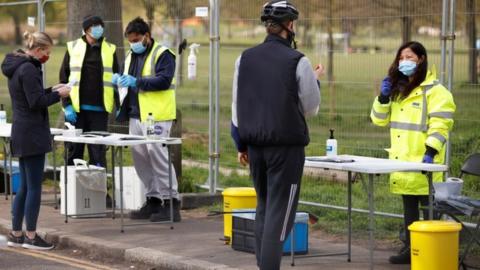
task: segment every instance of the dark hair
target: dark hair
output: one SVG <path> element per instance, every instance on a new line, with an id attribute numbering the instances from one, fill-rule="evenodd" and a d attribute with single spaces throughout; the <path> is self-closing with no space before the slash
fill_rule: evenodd
<path id="1" fill-rule="evenodd" d="M 425 80 L 427 72 L 428 64 L 427 57 L 427 53 L 425 47 L 420 43 L 415 41 L 411 41 L 402 45 L 398 50 L 395 58 L 389 69 L 388 74 L 390 78 L 392 85 L 392 100 L 400 96 L 402 98 L 407 97 L 411 92 L 411 91 L 417 87 Z M 412 80 L 410 83 L 409 77 L 405 75 L 398 70 L 399 60 L 402 51 L 407 48 L 409 48 L 416 54 L 419 59 L 423 58 L 422 62 L 418 64 Z"/>
<path id="2" fill-rule="evenodd" d="M 151 34 L 149 25 L 140 17 L 136 17 L 136 18 L 129 22 L 125 30 L 125 32 L 124 34 L 126 38 L 128 34 L 134 33 L 145 35 L 147 33 Z"/>
<path id="3" fill-rule="evenodd" d="M 94 25 L 100 25 L 103 27 L 104 27 L 104 23 L 100 16 L 93 15 L 88 15 L 83 18 L 82 27 L 84 31 L 85 31 L 89 28 Z"/>

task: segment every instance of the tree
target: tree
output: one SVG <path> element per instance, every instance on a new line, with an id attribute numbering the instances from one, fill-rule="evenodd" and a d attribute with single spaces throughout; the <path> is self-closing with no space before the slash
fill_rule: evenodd
<path id="1" fill-rule="evenodd" d="M 122 9 L 121 0 L 67 0 L 68 26 L 68 30 L 67 35 L 70 40 L 76 39 L 82 35 L 82 22 L 84 17 L 88 15 L 96 15 L 101 17 L 105 23 L 105 35 L 108 41 L 114 43 L 117 47 L 116 55 L 121 63 L 124 58 L 123 42 L 124 40 L 123 36 L 122 17 Z"/>
<path id="2" fill-rule="evenodd" d="M 469 50 L 468 55 L 468 79 L 470 83 L 474 84 L 478 83 L 477 72 L 477 67 L 476 63 L 477 59 L 476 40 L 475 7 L 475 0 L 466 0 L 466 18 L 465 25 L 467 37 L 467 42 Z"/>
<path id="3" fill-rule="evenodd" d="M 1 7 L 2 11 L 12 19 L 14 26 L 14 41 L 15 45 L 22 45 L 23 38 L 23 34 L 21 30 L 21 26 L 22 22 L 26 23 L 28 15 L 36 17 L 36 5 L 32 4 L 23 4 L 21 5 L 7 6 Z M 1 0 L 0 3 L 7 3 L 10 1 Z"/>

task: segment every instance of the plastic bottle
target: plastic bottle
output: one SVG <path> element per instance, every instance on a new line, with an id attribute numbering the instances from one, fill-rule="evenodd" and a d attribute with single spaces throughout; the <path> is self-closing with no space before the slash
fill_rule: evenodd
<path id="1" fill-rule="evenodd" d="M 152 113 L 150 112 L 147 117 L 146 122 L 146 131 L 147 137 L 153 137 L 154 135 L 154 125 L 155 123 L 154 118 Z"/>
<path id="2" fill-rule="evenodd" d="M 198 47 L 200 47 L 200 45 L 196 43 L 194 43 L 189 46 L 190 50 L 190 52 L 188 58 L 188 65 L 187 76 L 189 80 L 195 80 L 196 78 L 196 73 L 197 59 L 196 54 L 198 51 Z"/>
<path id="3" fill-rule="evenodd" d="M 0 104 L 0 124 L 6 124 L 7 122 L 7 118 L 6 111 L 4 109 L 4 104 Z"/>
<path id="4" fill-rule="evenodd" d="M 336 157 L 337 155 L 337 141 L 338 140 L 334 139 L 334 130 L 332 129 L 330 129 L 330 137 L 326 142 L 326 155 L 329 157 Z"/>

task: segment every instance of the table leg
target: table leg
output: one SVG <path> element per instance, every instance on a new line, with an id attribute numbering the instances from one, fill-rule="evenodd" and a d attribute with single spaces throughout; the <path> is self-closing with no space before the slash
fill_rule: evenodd
<path id="1" fill-rule="evenodd" d="M 347 204 L 348 210 L 347 209 L 348 235 L 348 250 L 347 261 L 351 263 L 351 244 L 352 224 L 352 217 L 351 213 L 352 209 L 352 172 L 349 171 L 348 174 L 348 196 L 347 200 L 348 200 Z"/>
<path id="2" fill-rule="evenodd" d="M 291 237 L 290 236 L 291 243 L 290 247 L 291 259 L 291 265 L 292 267 L 295 266 L 295 258 L 294 254 L 295 244 L 295 220 L 294 220 L 292 228 L 290 233 Z"/>
<path id="3" fill-rule="evenodd" d="M 112 219 L 115 219 L 116 202 L 116 198 L 115 193 L 116 193 L 115 176 L 115 147 L 113 146 L 111 146 L 111 151 L 112 157 L 111 159 L 112 163 L 112 167 L 111 171 L 112 175 Z M 108 194 L 108 190 L 107 188 L 107 192 Z"/>
<path id="4" fill-rule="evenodd" d="M 64 205 L 65 219 L 65 223 L 68 223 L 68 206 L 67 208 L 68 200 L 68 190 L 67 186 L 68 180 L 67 182 L 68 174 L 68 148 L 69 146 L 66 142 L 64 145 Z"/>
<path id="5" fill-rule="evenodd" d="M 433 185 L 432 172 L 428 172 L 427 174 L 428 182 L 429 198 L 428 214 L 428 218 L 429 220 L 433 220 Z"/>
<path id="6" fill-rule="evenodd" d="M 370 269 L 373 269 L 374 267 L 373 261 L 374 257 L 374 243 L 373 239 L 374 235 L 374 228 L 375 224 L 374 219 L 374 211 L 373 190 L 373 174 L 369 174 L 368 191 L 369 213 L 369 250 L 370 254 L 369 255 Z"/>
<path id="7" fill-rule="evenodd" d="M 57 185 L 56 164 L 56 144 L 52 136 L 52 151 L 53 167 L 53 171 L 54 197 L 54 209 L 58 209 L 57 189 Z"/>
<path id="8" fill-rule="evenodd" d="M 173 229 L 173 224 L 174 220 L 173 213 L 173 200 L 172 181 L 172 172 L 171 155 L 170 146 L 168 145 L 166 145 L 167 149 L 168 161 L 168 167 L 169 181 L 169 185 L 170 203 L 170 214 L 171 228 L 169 229 Z"/>
<path id="9" fill-rule="evenodd" d="M 4 156 L 3 158 L 4 166 L 3 164 L 4 172 L 4 184 L 5 200 L 8 200 L 8 186 L 7 181 L 8 177 L 7 172 L 7 148 L 5 140 L 3 143 L 3 152 Z"/>
<path id="10" fill-rule="evenodd" d="M 123 199 L 123 150 L 121 145 L 119 148 L 119 168 L 120 192 L 120 206 L 121 226 L 121 233 L 125 232 L 124 231 L 124 222 Z"/>
<path id="11" fill-rule="evenodd" d="M 14 199 L 13 192 L 13 173 L 12 158 L 13 160 L 11 148 L 9 148 L 9 163 L 10 181 L 10 186 L 9 190 L 11 201 L 11 205 L 13 206 Z"/>

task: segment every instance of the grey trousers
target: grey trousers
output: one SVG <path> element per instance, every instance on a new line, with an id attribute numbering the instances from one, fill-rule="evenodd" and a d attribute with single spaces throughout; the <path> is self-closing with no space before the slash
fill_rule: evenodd
<path id="1" fill-rule="evenodd" d="M 168 165 L 168 149 L 160 144 L 146 144 L 142 145 L 134 146 L 131 149 L 136 172 L 146 188 L 146 197 L 155 197 L 161 199 L 169 199 L 170 197 Z M 139 119 L 130 118 L 129 123 L 129 133 L 132 135 L 139 135 L 146 136 L 146 129 Z M 172 190 L 173 198 L 179 199 L 178 194 L 178 185 L 175 171 L 172 164 Z M 170 137 L 170 130 L 172 125 L 172 121 L 165 121 L 159 123 L 163 127 L 161 136 L 166 137 Z"/>

